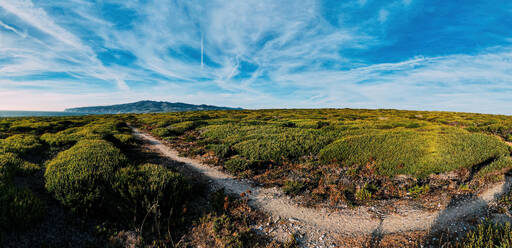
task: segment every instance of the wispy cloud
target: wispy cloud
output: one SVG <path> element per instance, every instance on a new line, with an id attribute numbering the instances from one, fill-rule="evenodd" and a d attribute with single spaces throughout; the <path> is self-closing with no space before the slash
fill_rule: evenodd
<path id="1" fill-rule="evenodd" d="M 64 107 L 122 102 L 143 99 L 174 100 L 255 108 L 286 107 L 350 107 L 436 109 L 504 113 L 511 113 L 512 102 L 507 97 L 511 90 L 511 62 L 510 25 L 501 9 L 491 4 L 471 4 L 461 17 L 443 18 L 443 14 L 452 12 L 453 4 L 432 3 L 427 6 L 423 0 L 368 1 L 356 0 L 342 4 L 337 2 L 316 0 L 294 1 L 249 0 L 245 1 L 172 1 L 156 0 L 140 2 L 132 1 L 56 1 L 0 0 L 0 93 L 0 108 L 35 108 L 40 107 L 60 109 Z M 476 29 L 488 30 L 481 34 Z"/>

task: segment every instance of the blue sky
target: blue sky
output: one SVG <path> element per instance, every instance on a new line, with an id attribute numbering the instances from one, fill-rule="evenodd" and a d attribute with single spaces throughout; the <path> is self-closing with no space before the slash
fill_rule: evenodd
<path id="1" fill-rule="evenodd" d="M 142 0 L 138 1 L 78 0 L 57 1 L 37 0 L 0 0 L 0 110 L 61 110 L 68 107 L 122 103 L 146 99 L 234 106 L 249 108 L 303 108 L 326 107 L 422 109 L 512 114 L 512 0 L 485 1 L 467 0 L 390 0 L 320 1 L 304 0 L 184 1 Z"/>

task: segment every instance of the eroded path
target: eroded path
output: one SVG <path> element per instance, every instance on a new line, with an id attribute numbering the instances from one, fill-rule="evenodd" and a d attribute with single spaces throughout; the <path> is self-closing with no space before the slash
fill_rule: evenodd
<path id="1" fill-rule="evenodd" d="M 134 129 L 135 136 L 148 142 L 151 149 L 173 160 L 181 162 L 193 170 L 211 179 L 212 183 L 223 188 L 230 193 L 239 194 L 250 191 L 249 197 L 251 205 L 260 209 L 273 216 L 291 220 L 300 224 L 307 230 L 323 230 L 324 232 L 348 235 L 382 234 L 398 233 L 402 232 L 426 230 L 436 226 L 449 225 L 459 219 L 473 216 L 477 217 L 483 215 L 487 206 L 499 196 L 504 193 L 510 188 L 511 182 L 510 177 L 504 182 L 494 185 L 476 197 L 457 204 L 441 211 L 431 211 L 412 209 L 405 209 L 398 214 L 389 214 L 376 219 L 369 210 L 369 207 L 360 207 L 353 209 L 345 209 L 337 212 L 325 209 L 314 209 L 299 206 L 276 188 L 265 188 L 252 186 L 250 183 L 238 180 L 230 175 L 204 164 L 197 160 L 179 156 L 177 152 L 150 135 Z"/>

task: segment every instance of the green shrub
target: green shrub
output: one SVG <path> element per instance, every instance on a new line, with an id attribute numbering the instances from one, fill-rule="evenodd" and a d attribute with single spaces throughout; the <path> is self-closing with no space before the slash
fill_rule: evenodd
<path id="1" fill-rule="evenodd" d="M 37 171 L 40 170 L 40 166 L 29 162 L 25 161 L 15 154 L 13 153 L 4 153 L 0 155 L 0 184 L 11 181 L 14 175 L 28 175 L 32 174 Z"/>
<path id="2" fill-rule="evenodd" d="M 282 123 L 281 122 L 280 126 L 285 127 L 294 128 L 292 127 L 297 127 L 296 123 L 292 122 L 293 121 L 290 121 Z"/>
<path id="3" fill-rule="evenodd" d="M 37 134 L 42 132 L 45 130 L 51 129 L 56 124 L 50 121 L 46 121 L 42 119 L 23 118 L 13 122 L 10 126 L 9 131 L 16 132 L 24 132 L 28 133 L 29 132 Z"/>
<path id="4" fill-rule="evenodd" d="M 427 184 L 426 184 L 422 186 L 416 185 L 408 190 L 408 192 L 413 198 L 417 198 L 429 192 L 430 190 L 430 186 Z"/>
<path id="5" fill-rule="evenodd" d="M 488 165 L 484 167 L 479 171 L 478 172 L 476 176 L 479 177 L 487 175 L 487 174 L 506 169 L 511 169 L 512 167 L 512 159 L 511 157 L 507 155 L 503 155 L 494 160 L 493 162 Z"/>
<path id="6" fill-rule="evenodd" d="M 136 141 L 136 139 L 132 136 L 134 135 L 128 134 L 113 134 L 114 138 L 120 142 L 121 144 L 126 145 L 134 144 Z"/>
<path id="7" fill-rule="evenodd" d="M 460 242 L 458 242 L 454 247 L 469 248 L 484 248 L 507 247 L 512 247 L 512 226 L 510 222 L 508 222 L 501 224 L 496 224 L 489 222 L 484 222 L 486 223 L 479 224 L 476 229 L 467 233 L 465 238 Z"/>
<path id="8" fill-rule="evenodd" d="M 86 125 L 81 127 L 77 127 L 69 128 L 65 130 L 55 133 L 46 133 L 41 136 L 41 139 L 48 144 L 55 147 L 63 147 L 75 144 L 77 141 L 85 139 L 105 139 L 113 136 L 114 135 L 119 134 L 119 131 L 128 131 L 125 123 L 120 121 L 114 120 L 109 119 L 105 120 L 100 119 L 92 122 Z"/>
<path id="9" fill-rule="evenodd" d="M 13 185 L 0 185 L 0 229 L 9 230 L 18 230 L 27 228 L 32 226 L 44 216 L 45 206 L 42 201 L 38 198 L 27 188 L 18 188 Z"/>
<path id="10" fill-rule="evenodd" d="M 46 133 L 42 135 L 41 135 L 40 139 L 46 143 L 53 147 L 60 147 L 68 145 L 72 145 L 77 142 L 78 138 L 76 135 L 73 135 L 73 131 L 77 130 L 72 128 L 73 129 L 68 129 L 60 132 L 58 133 Z"/>
<path id="11" fill-rule="evenodd" d="M 69 149 L 60 153 L 52 160 L 48 164 L 45 172 L 46 188 L 50 192 L 64 205 L 71 208 L 74 211 L 82 211 L 87 212 L 92 209 L 97 209 L 105 206 L 106 201 L 113 200 L 108 198 L 111 191 L 111 185 L 115 179 L 115 171 L 126 164 L 127 160 L 125 156 L 115 147 L 109 142 L 102 140 L 82 140 Z"/>
<path id="12" fill-rule="evenodd" d="M 250 169 L 249 164 L 249 162 L 245 159 L 238 156 L 236 156 L 228 160 L 224 163 L 224 168 L 228 171 L 235 174 L 238 173 L 245 171 L 249 169 Z"/>
<path id="13" fill-rule="evenodd" d="M 202 121 L 186 121 L 184 122 L 176 123 L 171 125 L 168 127 L 172 135 L 178 136 L 184 134 L 186 131 L 193 130 L 198 127 L 206 123 Z"/>
<path id="14" fill-rule="evenodd" d="M 5 152 L 9 152 L 16 153 L 21 155 L 25 155 L 31 152 L 34 152 L 40 149 L 42 146 L 37 136 L 28 134 L 17 134 L 4 139 L 0 145 L 1 149 Z"/>
<path id="15" fill-rule="evenodd" d="M 116 174 L 116 181 L 114 185 L 115 189 L 124 201 L 123 211 L 138 216 L 143 216 L 149 211 L 154 204 L 158 203 L 159 211 L 166 217 L 172 209 L 175 213 L 179 213 L 189 190 L 189 185 L 183 177 L 179 174 L 171 171 L 159 165 L 153 164 L 146 164 L 136 167 L 126 167 L 119 170 Z"/>
<path id="16" fill-rule="evenodd" d="M 391 131 L 346 137 L 334 142 L 323 149 L 318 156 L 326 163 L 337 161 L 350 165 L 356 164 L 364 165 L 375 161 L 379 174 L 390 176 L 401 174 L 407 174 L 420 177 L 424 177 L 432 173 L 439 173 L 461 168 L 468 168 L 492 158 L 508 154 L 508 147 L 496 138 L 488 135 L 450 130 L 440 132 L 425 132 L 421 133 L 410 131 Z"/>
<path id="17" fill-rule="evenodd" d="M 297 181 L 287 181 L 284 183 L 283 190 L 286 194 L 293 195 L 297 195 L 305 188 L 305 184 L 303 182 Z"/>
<path id="18" fill-rule="evenodd" d="M 306 130 L 283 128 L 273 129 L 267 130 L 263 127 L 258 127 L 258 129 L 251 132 L 244 138 L 247 139 L 234 145 L 233 148 L 238 154 L 250 160 L 274 161 L 279 162 L 285 160 L 294 160 L 301 157 L 318 153 L 322 148 L 332 140 L 332 136 L 326 135 L 318 130 Z"/>
<path id="19" fill-rule="evenodd" d="M 421 124 L 417 123 L 411 123 L 409 124 L 408 124 L 404 127 L 408 128 L 412 128 L 410 129 L 417 128 L 421 127 Z"/>
<path id="20" fill-rule="evenodd" d="M 317 121 L 316 126 L 317 129 L 321 129 L 322 128 L 330 125 L 330 123 L 325 121 Z"/>
<path id="21" fill-rule="evenodd" d="M 230 156 L 233 152 L 230 146 L 226 144 L 214 144 L 216 145 L 212 145 L 211 147 L 215 154 L 218 158 L 226 158 Z"/>
<path id="22" fill-rule="evenodd" d="M 373 195 L 373 193 L 371 193 L 376 191 L 376 187 L 375 186 L 371 184 L 365 183 L 363 187 L 356 191 L 355 197 L 359 202 L 364 203 L 372 199 Z"/>
<path id="23" fill-rule="evenodd" d="M 171 131 L 167 128 L 155 128 L 151 130 L 151 133 L 156 136 L 159 137 L 164 137 L 171 136 Z"/>

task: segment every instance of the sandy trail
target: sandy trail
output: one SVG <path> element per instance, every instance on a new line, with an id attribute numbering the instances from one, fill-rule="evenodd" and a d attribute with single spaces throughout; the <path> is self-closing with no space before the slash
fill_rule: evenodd
<path id="1" fill-rule="evenodd" d="M 383 215 L 380 219 L 373 217 L 368 207 L 360 207 L 353 209 L 346 209 L 336 212 L 326 209 L 314 209 L 299 206 L 291 200 L 279 190 L 275 188 L 268 188 L 256 187 L 246 182 L 238 180 L 232 176 L 202 163 L 196 160 L 179 156 L 177 152 L 153 137 L 134 128 L 134 135 L 139 138 L 145 140 L 150 144 L 150 148 L 169 158 L 186 164 L 189 168 L 210 178 L 212 182 L 220 187 L 224 187 L 226 191 L 236 194 L 251 191 L 252 193 L 248 195 L 250 204 L 273 216 L 292 220 L 312 230 L 322 230 L 326 232 L 348 235 L 360 235 L 376 233 L 386 234 L 410 231 L 427 230 L 434 226 L 442 226 L 450 224 L 459 219 L 471 216 L 481 216 L 488 204 L 509 189 L 511 184 L 510 178 L 489 188 L 475 198 L 460 202 L 454 206 L 440 211 L 411 210 L 404 212 L 400 215 L 396 214 Z"/>

